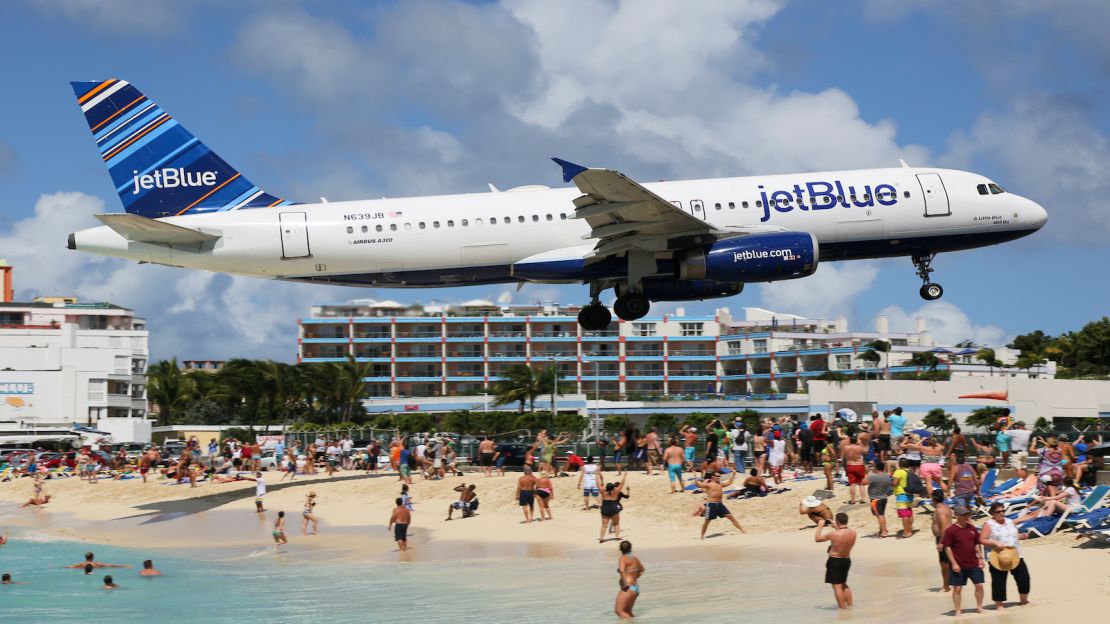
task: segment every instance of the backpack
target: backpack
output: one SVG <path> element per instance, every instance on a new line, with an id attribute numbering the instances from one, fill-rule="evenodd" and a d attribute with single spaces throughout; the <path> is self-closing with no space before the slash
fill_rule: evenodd
<path id="1" fill-rule="evenodd" d="M 745 444 L 746 438 L 746 432 L 743 430 L 738 430 L 737 433 L 734 444 L 738 447 Z"/>
<path id="2" fill-rule="evenodd" d="M 911 494 L 919 496 L 923 496 L 927 494 L 927 491 L 923 482 L 919 475 L 915 472 L 908 472 L 907 481 L 905 488 L 905 492 Z"/>

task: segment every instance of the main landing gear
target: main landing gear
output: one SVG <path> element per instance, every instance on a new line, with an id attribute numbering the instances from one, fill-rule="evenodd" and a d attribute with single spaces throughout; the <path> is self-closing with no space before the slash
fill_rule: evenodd
<path id="1" fill-rule="evenodd" d="M 646 316 L 650 309 L 650 302 L 643 294 L 637 293 L 629 293 L 619 296 L 616 300 L 613 307 L 618 317 L 623 320 L 630 321 L 637 320 Z"/>
<path id="2" fill-rule="evenodd" d="M 578 322 L 583 329 L 589 331 L 597 331 L 606 329 L 612 321 L 612 315 L 609 310 L 596 299 L 595 299 L 581 309 L 578 315 Z"/>
<path id="3" fill-rule="evenodd" d="M 591 302 L 581 309 L 578 316 L 578 322 L 584 330 L 590 331 L 605 330 L 612 321 L 612 314 L 599 300 L 600 289 L 591 285 Z M 650 310 L 650 300 L 641 293 L 625 293 L 618 296 L 612 309 L 620 319 L 627 321 L 637 320 L 647 315 Z"/>
<path id="4" fill-rule="evenodd" d="M 916 269 L 916 275 L 922 279 L 923 284 L 919 291 L 920 296 L 924 299 L 929 301 L 936 300 L 942 297 L 943 293 L 943 289 L 941 285 L 930 281 L 930 274 L 935 270 L 930 267 L 932 261 L 935 257 L 937 253 L 931 253 L 927 255 L 916 255 L 912 256 L 912 261 Z"/>

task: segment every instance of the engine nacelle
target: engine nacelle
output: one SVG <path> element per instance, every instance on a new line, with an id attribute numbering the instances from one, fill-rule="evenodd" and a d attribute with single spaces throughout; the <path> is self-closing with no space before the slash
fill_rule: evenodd
<path id="1" fill-rule="evenodd" d="M 729 297 L 740 293 L 745 285 L 741 283 L 723 283 L 704 280 L 688 281 L 679 281 L 669 278 L 648 278 L 643 281 L 642 292 L 650 301 L 689 301 Z M 616 290 L 618 294 L 622 294 L 622 290 L 619 286 Z"/>
<path id="2" fill-rule="evenodd" d="M 812 234 L 804 232 L 774 232 L 722 240 L 707 246 L 687 249 L 675 254 L 675 272 L 679 280 L 708 280 L 727 283 L 765 282 L 805 277 L 815 272 L 818 261 L 818 243 Z"/>

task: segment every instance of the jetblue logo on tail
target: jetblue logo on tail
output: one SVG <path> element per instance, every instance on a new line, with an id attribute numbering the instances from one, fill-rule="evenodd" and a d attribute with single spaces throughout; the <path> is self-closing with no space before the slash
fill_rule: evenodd
<path id="1" fill-rule="evenodd" d="M 139 175 L 137 170 L 133 172 L 133 195 L 139 194 L 142 189 L 149 189 L 156 188 L 160 189 L 184 187 L 216 186 L 217 171 L 191 172 L 183 168 L 165 168 L 153 172 L 149 174 Z"/>

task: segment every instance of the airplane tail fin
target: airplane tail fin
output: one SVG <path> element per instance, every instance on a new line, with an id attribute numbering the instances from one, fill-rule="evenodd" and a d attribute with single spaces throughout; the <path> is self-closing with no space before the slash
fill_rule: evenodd
<path id="1" fill-rule="evenodd" d="M 273 207 L 294 203 L 268 194 L 253 184 L 131 84 L 118 78 L 100 81 L 72 82 L 72 87 L 126 212 L 150 218 L 218 211 Z"/>

